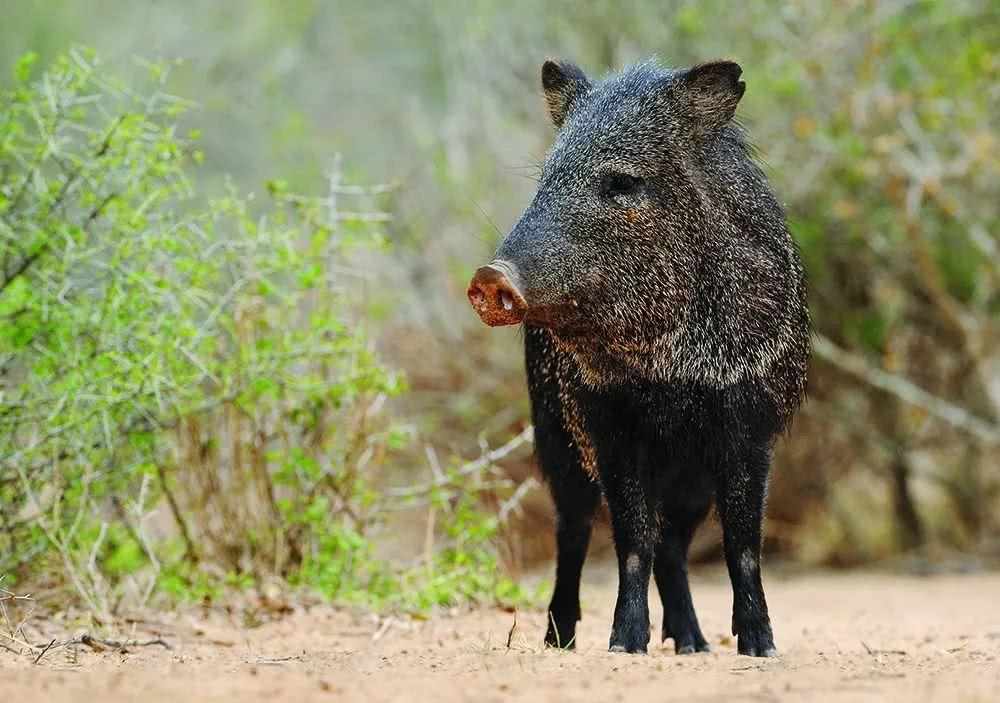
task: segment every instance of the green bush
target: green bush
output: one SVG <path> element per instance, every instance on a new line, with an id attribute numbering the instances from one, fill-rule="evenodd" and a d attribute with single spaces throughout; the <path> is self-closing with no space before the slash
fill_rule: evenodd
<path id="1" fill-rule="evenodd" d="M 15 83 L 0 96 L 0 574 L 21 581 L 68 584 L 93 612 L 111 613 L 124 596 L 144 601 L 156 592 L 200 598 L 273 579 L 313 589 L 335 600 L 414 608 L 472 598 L 517 595 L 499 573 L 493 544 L 497 520 L 481 514 L 474 504 L 434 489 L 444 528 L 456 530 L 427 564 L 399 566 L 377 557 L 369 534 L 386 520 L 386 500 L 372 488 L 386 457 L 408 441 L 408 433 L 385 418 L 384 400 L 404 390 L 400 376 L 379 363 L 359 317 L 360 257 L 384 245 L 371 189 L 340 185 L 339 173 L 332 174 L 328 198 L 293 195 L 281 182 L 270 182 L 267 205 L 229 190 L 215 200 L 201 197 L 192 176 L 202 158 L 193 135 L 177 127 L 189 104 L 166 93 L 166 66 L 148 65 L 142 88 L 112 78 L 91 52 L 73 51 L 33 80 L 35 57 L 28 54 L 15 67 Z"/>

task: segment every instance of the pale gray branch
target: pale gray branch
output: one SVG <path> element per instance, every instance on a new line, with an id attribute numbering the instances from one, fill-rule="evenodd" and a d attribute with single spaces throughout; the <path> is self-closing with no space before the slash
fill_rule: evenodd
<path id="1" fill-rule="evenodd" d="M 903 377 L 889 373 L 870 364 L 861 357 L 841 348 L 821 334 L 813 334 L 813 348 L 817 356 L 834 365 L 870 385 L 885 391 L 910 404 L 921 408 L 933 416 L 989 444 L 1000 444 L 1000 427 L 947 400 L 931 394 Z"/>
<path id="2" fill-rule="evenodd" d="M 389 490 L 388 494 L 394 497 L 411 497 L 424 494 L 435 488 L 448 484 L 458 476 L 466 476 L 478 473 L 489 467 L 510 454 L 523 445 L 533 441 L 533 426 L 528 426 L 517 435 L 504 444 L 463 465 L 454 474 L 446 474 L 438 477 L 433 481 L 425 485 L 393 489 Z"/>

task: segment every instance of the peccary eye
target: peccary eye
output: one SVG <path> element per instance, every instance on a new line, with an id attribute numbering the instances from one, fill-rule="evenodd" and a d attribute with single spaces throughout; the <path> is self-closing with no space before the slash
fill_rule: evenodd
<path id="1" fill-rule="evenodd" d="M 611 173 L 604 177 L 602 184 L 602 190 L 604 195 L 613 198 L 620 196 L 626 196 L 635 194 L 643 187 L 643 179 L 639 177 L 623 173 Z"/>

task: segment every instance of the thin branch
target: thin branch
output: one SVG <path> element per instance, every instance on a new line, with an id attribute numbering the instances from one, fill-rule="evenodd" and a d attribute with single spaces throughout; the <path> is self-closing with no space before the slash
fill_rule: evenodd
<path id="1" fill-rule="evenodd" d="M 538 480 L 533 477 L 529 477 L 520 483 L 517 488 L 511 496 L 501 504 L 498 513 L 498 519 L 500 523 L 505 523 L 511 514 L 519 511 L 525 495 L 539 485 Z"/>
<path id="2" fill-rule="evenodd" d="M 95 638 L 88 634 L 83 634 L 78 638 L 69 641 L 65 644 L 84 644 L 98 651 L 109 648 L 121 652 L 127 652 L 128 648 L 152 646 L 161 646 L 169 651 L 173 648 L 168 642 L 161 638 L 156 638 L 144 641 L 130 640 L 118 641 Z"/>
<path id="3" fill-rule="evenodd" d="M 73 638 L 60 642 L 54 639 L 44 646 L 37 647 L 41 650 L 33 662 L 37 664 L 44 654 L 51 650 L 58 649 L 64 647 L 70 647 L 82 644 L 98 652 L 111 650 L 126 654 L 130 648 L 153 646 L 160 646 L 167 650 L 172 650 L 170 643 L 160 637 L 144 641 L 132 640 L 125 640 L 121 641 L 95 638 L 86 632 L 78 637 Z"/>
<path id="4" fill-rule="evenodd" d="M 391 489 L 387 493 L 393 497 L 411 497 L 424 494 L 438 487 L 448 484 L 457 477 L 475 474 L 494 464 L 525 444 L 533 441 L 533 426 L 528 426 L 517 435 L 501 446 L 484 454 L 477 459 L 467 463 L 459 468 L 455 473 L 438 477 L 432 482 L 419 486 Z"/>
<path id="5" fill-rule="evenodd" d="M 41 659 L 56 643 L 56 639 L 52 639 L 39 653 L 34 660 L 33 664 L 37 665 Z"/>
<path id="6" fill-rule="evenodd" d="M 200 558 L 193 541 L 190 530 L 184 517 L 176 497 L 170 488 L 165 471 L 161 462 L 154 462 L 161 489 L 165 497 L 174 520 L 180 531 L 185 550 L 185 557 L 189 559 L 195 564 L 199 564 Z"/>
<path id="7" fill-rule="evenodd" d="M 4 280 L 0 284 L 0 293 L 2 293 L 9 285 L 26 271 L 34 262 L 38 260 L 47 249 L 47 245 L 41 245 L 36 251 L 29 255 L 24 257 L 9 275 L 5 270 Z"/>
<path id="8" fill-rule="evenodd" d="M 871 365 L 862 358 L 843 349 L 821 334 L 813 334 L 813 348 L 817 356 L 872 386 L 887 392 L 910 404 L 921 408 L 935 417 L 989 444 L 1000 444 L 1000 427 L 977 416 L 965 409 L 926 391 L 905 378 L 889 373 Z"/>

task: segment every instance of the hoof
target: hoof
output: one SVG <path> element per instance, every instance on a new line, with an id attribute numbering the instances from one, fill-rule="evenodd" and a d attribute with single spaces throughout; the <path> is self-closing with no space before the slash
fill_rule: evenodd
<path id="1" fill-rule="evenodd" d="M 741 640 L 738 644 L 738 653 L 741 655 L 766 658 L 778 657 L 778 653 L 773 643 L 750 644 Z"/>
<path id="2" fill-rule="evenodd" d="M 733 628 L 733 632 L 737 635 L 737 650 L 740 655 L 759 657 L 776 657 L 778 654 L 774 644 L 772 632 L 769 621 L 765 621 Z"/>

